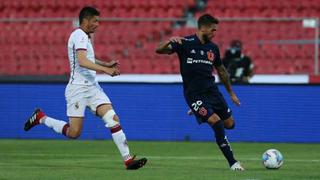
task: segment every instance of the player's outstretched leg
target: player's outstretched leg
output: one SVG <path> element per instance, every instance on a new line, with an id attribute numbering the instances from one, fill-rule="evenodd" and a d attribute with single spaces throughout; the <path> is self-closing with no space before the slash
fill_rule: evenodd
<path id="1" fill-rule="evenodd" d="M 24 125 L 24 130 L 27 131 L 28 131 L 33 127 L 41 123 L 39 122 L 46 116 L 45 113 L 38 108 L 36 108 L 36 109 L 32 114 L 26 121 Z"/>
<path id="2" fill-rule="evenodd" d="M 64 121 L 59 120 L 49 117 L 39 108 L 38 107 L 26 121 L 24 126 L 24 130 L 27 131 L 28 131 L 35 126 L 41 124 L 43 124 L 52 129 L 56 132 L 64 135 L 68 137 L 67 134 L 68 128 L 69 130 L 70 125 Z"/>
<path id="3" fill-rule="evenodd" d="M 137 156 L 133 156 L 133 157 L 125 162 L 126 168 L 128 170 L 134 170 L 138 169 L 142 167 L 146 164 L 147 160 L 146 158 L 137 159 L 136 161 L 135 157 Z"/>

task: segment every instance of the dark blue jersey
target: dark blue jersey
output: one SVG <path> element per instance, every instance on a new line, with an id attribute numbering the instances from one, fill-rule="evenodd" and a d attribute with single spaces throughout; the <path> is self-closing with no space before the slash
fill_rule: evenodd
<path id="1" fill-rule="evenodd" d="M 193 93 L 200 92 L 215 86 L 215 78 L 212 73 L 213 73 L 213 66 L 218 66 L 222 65 L 222 60 L 221 62 L 220 56 L 219 49 L 217 45 L 211 42 L 205 43 L 207 44 L 202 44 L 197 36 L 197 35 L 186 36 L 182 43 L 183 44 L 175 43 L 171 43 L 172 49 L 174 53 L 175 51 L 178 55 L 180 63 L 180 71 L 182 76 L 184 88 L 184 93 L 187 94 Z"/>

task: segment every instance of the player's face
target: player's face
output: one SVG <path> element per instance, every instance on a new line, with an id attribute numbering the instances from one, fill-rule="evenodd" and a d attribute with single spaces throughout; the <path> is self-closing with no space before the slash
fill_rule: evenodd
<path id="1" fill-rule="evenodd" d="M 88 19 L 88 21 L 87 28 L 89 32 L 87 33 L 94 33 L 98 27 L 99 25 L 99 18 L 98 16 L 94 16 Z"/>
<path id="2" fill-rule="evenodd" d="M 215 37 L 218 26 L 217 24 L 212 24 L 208 26 L 203 26 L 201 31 L 202 31 L 203 38 L 206 42 L 210 41 L 213 37 Z"/>

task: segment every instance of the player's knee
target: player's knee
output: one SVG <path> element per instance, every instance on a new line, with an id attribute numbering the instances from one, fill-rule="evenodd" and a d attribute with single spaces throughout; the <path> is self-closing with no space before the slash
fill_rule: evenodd
<path id="1" fill-rule="evenodd" d="M 105 123 L 107 125 L 104 125 L 108 128 L 112 128 L 120 124 L 119 121 L 119 117 L 118 117 L 113 109 L 109 110 L 102 118 L 102 119 Z"/>
<path id="2" fill-rule="evenodd" d="M 234 123 L 230 126 L 225 126 L 226 129 L 234 129 L 235 127 L 235 123 Z"/>
<path id="3" fill-rule="evenodd" d="M 232 122 L 230 122 L 224 123 L 225 130 L 226 129 L 234 129 L 235 128 L 235 124 L 233 120 Z"/>
<path id="4" fill-rule="evenodd" d="M 233 117 L 232 116 L 228 118 L 229 119 L 224 120 L 224 125 L 225 129 L 234 129 L 235 125 Z"/>
<path id="5" fill-rule="evenodd" d="M 220 117 L 218 115 L 214 114 L 213 115 L 209 117 L 208 121 L 207 121 L 210 126 L 211 126 L 215 125 L 219 120 L 220 122 Z"/>
<path id="6" fill-rule="evenodd" d="M 68 137 L 72 139 L 76 139 L 80 137 L 81 133 L 81 131 L 79 130 L 69 130 L 68 135 Z"/>

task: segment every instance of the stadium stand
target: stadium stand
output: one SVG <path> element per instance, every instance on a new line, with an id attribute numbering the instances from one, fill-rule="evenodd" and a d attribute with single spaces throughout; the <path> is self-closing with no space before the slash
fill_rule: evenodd
<path id="1" fill-rule="evenodd" d="M 9 18 L 13 21 L 0 21 L 0 27 L 2 31 L 0 35 L 0 46 L 1 50 L 0 61 L 0 75 L 61 75 L 69 73 L 67 58 L 66 42 L 70 33 L 74 28 L 74 24 L 71 20 L 61 21 L 14 21 L 17 18 L 74 18 L 83 5 L 93 5 L 99 8 L 103 17 L 131 18 L 135 17 L 142 18 L 183 18 L 193 10 L 195 18 L 206 12 L 219 17 L 262 17 L 266 18 L 275 17 L 320 17 L 320 0 L 301 1 L 295 0 L 273 1 L 253 0 L 249 1 L 243 0 L 226 1 L 222 0 L 207 0 L 204 9 L 197 9 L 197 3 L 193 0 L 176 0 L 169 3 L 165 0 L 131 0 L 115 1 L 93 0 L 84 2 L 73 0 L 66 1 L 62 0 L 49 1 L 35 0 L 2 0 L 0 6 L 0 19 Z M 256 66 L 255 74 L 312 74 L 314 70 L 314 45 L 308 41 L 314 40 L 314 28 L 303 28 L 301 21 L 222 21 L 215 41 L 221 48 L 221 55 L 232 39 L 238 39 L 244 42 L 244 51 L 251 56 Z M 160 40 L 175 35 L 186 35 L 194 32 L 194 27 L 189 27 L 185 24 L 172 23 L 168 21 L 101 21 L 101 25 L 95 37 L 95 46 L 97 58 L 106 59 L 114 58 L 120 60 L 122 73 L 166 74 L 179 72 L 179 66 L 175 56 L 159 56 L 154 53 L 155 46 Z"/>

